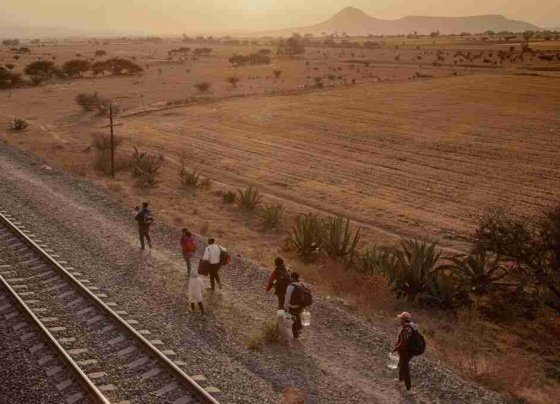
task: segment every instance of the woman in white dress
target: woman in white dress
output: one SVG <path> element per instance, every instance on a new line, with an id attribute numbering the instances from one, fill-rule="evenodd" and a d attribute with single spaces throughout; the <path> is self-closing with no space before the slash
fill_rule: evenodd
<path id="1" fill-rule="evenodd" d="M 198 273 L 198 268 L 193 268 L 190 274 L 189 282 L 188 287 L 188 296 L 192 311 L 196 310 L 195 309 L 195 304 L 198 304 L 202 314 L 204 314 L 203 297 L 203 291 L 204 285 L 202 280 Z"/>

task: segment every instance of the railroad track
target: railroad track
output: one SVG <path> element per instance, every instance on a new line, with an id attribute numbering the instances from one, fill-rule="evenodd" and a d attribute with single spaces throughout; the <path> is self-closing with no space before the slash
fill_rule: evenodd
<path id="1" fill-rule="evenodd" d="M 220 392 L 211 386 L 204 388 L 199 384 L 206 379 L 202 376 L 189 376 L 180 367 L 181 361 L 174 362 L 175 352 L 157 348 L 163 346 L 163 342 L 152 337 L 150 331 L 134 328 L 140 323 L 130 317 L 113 302 L 103 300 L 108 298 L 82 274 L 62 260 L 50 249 L 6 211 L 0 208 L 0 253 L 4 258 L 0 266 L 0 281 L 12 300 L 40 332 L 72 377 L 57 383 L 57 389 L 62 392 L 67 389 L 72 393 L 67 399 L 68 404 L 87 402 L 100 403 L 219 403 L 211 394 Z M 32 348 L 40 355 L 46 344 L 37 344 Z M 76 382 L 85 394 L 76 393 Z M 49 355 L 45 354 L 38 362 L 40 366 Z M 47 376 L 52 371 L 46 368 Z"/>

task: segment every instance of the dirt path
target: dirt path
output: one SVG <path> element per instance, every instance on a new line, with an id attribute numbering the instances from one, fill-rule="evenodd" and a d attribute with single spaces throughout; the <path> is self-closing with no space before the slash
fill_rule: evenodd
<path id="1" fill-rule="evenodd" d="M 386 357 L 393 337 L 375 324 L 356 316 L 342 301 L 319 295 L 313 307 L 313 326 L 307 330 L 301 344 L 291 349 L 279 344 L 267 345 L 261 352 L 247 349 L 246 341 L 267 321 L 274 317 L 275 309 L 274 299 L 263 292 L 267 271 L 240 257 L 223 274 L 225 286 L 221 293 L 206 296 L 210 313 L 205 319 L 187 311 L 185 269 L 176 249 L 177 230 L 158 224 L 155 229 L 156 250 L 146 255 L 139 253 L 130 210 L 112 199 L 90 183 L 72 178 L 58 171 L 41 169 L 43 162 L 27 157 L 7 146 L 0 144 L 0 204 L 8 209 L 42 239 L 48 242 L 69 264 L 79 268 L 96 285 L 161 339 L 187 363 L 191 374 L 202 373 L 215 385 L 223 390 L 222 402 L 256 403 L 277 402 L 287 388 L 295 388 L 304 393 L 310 403 L 472 402 L 501 402 L 497 396 L 461 379 L 452 372 L 426 357 L 414 362 L 415 395 L 408 396 L 392 380 L 395 375 L 386 368 Z"/>

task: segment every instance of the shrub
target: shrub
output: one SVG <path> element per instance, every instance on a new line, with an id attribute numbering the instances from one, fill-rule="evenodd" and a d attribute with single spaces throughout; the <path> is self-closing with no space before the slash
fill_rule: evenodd
<path id="1" fill-rule="evenodd" d="M 282 204 L 275 204 L 271 205 L 265 205 L 262 211 L 261 215 L 264 227 L 267 228 L 276 228 L 280 223 L 283 217 L 284 212 L 284 208 Z"/>
<path id="2" fill-rule="evenodd" d="M 323 87 L 323 81 L 322 77 L 318 76 L 314 78 L 315 84 L 316 87 L 321 88 Z"/>
<path id="3" fill-rule="evenodd" d="M 323 221 L 321 236 L 321 249 L 326 255 L 336 260 L 348 258 L 352 257 L 360 237 L 360 227 L 354 234 L 352 230 L 350 220 L 339 216 L 331 217 Z"/>
<path id="4" fill-rule="evenodd" d="M 195 85 L 195 89 L 196 87 L 198 91 L 204 93 L 204 92 L 208 92 L 211 88 L 211 83 L 207 82 L 201 82 L 196 84 Z"/>
<path id="5" fill-rule="evenodd" d="M 254 53 L 246 56 L 242 55 L 235 55 L 229 58 L 229 62 L 233 65 L 238 67 L 243 66 L 248 64 L 252 65 L 269 64 L 271 60 L 270 57 L 260 53 Z"/>
<path id="6" fill-rule="evenodd" d="M 93 138 L 92 142 L 92 146 L 95 150 L 100 151 L 111 151 L 111 136 L 108 134 L 96 134 Z M 113 145 L 114 151 L 122 144 L 123 138 L 114 134 L 113 139 Z"/>
<path id="7" fill-rule="evenodd" d="M 232 204 L 235 200 L 235 193 L 232 191 L 227 191 L 222 195 L 223 201 L 224 203 L 228 204 Z"/>
<path id="8" fill-rule="evenodd" d="M 315 214 L 310 213 L 298 216 L 295 223 L 292 227 L 288 241 L 289 245 L 295 249 L 302 261 L 307 262 L 313 262 L 318 256 L 320 251 L 321 235 L 323 223 L 319 216 Z"/>
<path id="9" fill-rule="evenodd" d="M 5 89 L 12 88 L 17 86 L 22 82 L 21 77 L 19 74 L 13 73 L 9 71 L 3 67 L 0 67 L 0 89 Z"/>
<path id="10" fill-rule="evenodd" d="M 233 88 L 237 88 L 237 84 L 239 83 L 240 79 L 239 77 L 227 77 L 226 80 L 232 87 Z"/>
<path id="11" fill-rule="evenodd" d="M 95 52 L 95 57 L 102 57 L 107 55 L 107 52 L 103 50 L 98 50 L 96 51 Z"/>
<path id="12" fill-rule="evenodd" d="M 129 60 L 120 58 L 112 58 L 102 62 L 97 62 L 96 67 L 97 71 L 102 66 L 107 71 L 111 72 L 112 75 L 133 75 L 141 73 L 144 70 L 141 66 Z"/>
<path id="13" fill-rule="evenodd" d="M 85 60 L 75 59 L 76 60 L 71 60 L 64 63 L 62 70 L 67 76 L 72 77 L 79 77 L 84 73 L 89 70 L 90 66 L 89 62 Z"/>
<path id="14" fill-rule="evenodd" d="M 555 206 L 546 209 L 540 213 L 532 216 L 523 216 L 502 208 L 494 208 L 483 212 L 479 218 L 477 228 L 474 234 L 474 242 L 479 251 L 491 251 L 515 262 L 515 272 L 510 273 L 511 279 L 518 283 L 518 290 L 529 291 L 538 296 L 541 301 L 560 312 L 560 203 Z"/>
<path id="15" fill-rule="evenodd" d="M 98 105 L 102 103 L 100 98 L 97 92 L 93 93 L 81 93 L 77 94 L 75 98 L 75 102 L 85 111 L 92 111 L 96 109 Z"/>
<path id="16" fill-rule="evenodd" d="M 107 175 L 111 175 L 111 138 L 109 134 L 96 134 L 92 140 L 92 146 L 95 150 L 94 169 Z M 129 163 L 118 158 L 117 159 L 116 150 L 122 144 L 123 138 L 115 135 L 113 138 L 114 143 L 113 144 L 115 155 L 114 167 L 116 172 L 120 171 L 126 168 Z"/>
<path id="17" fill-rule="evenodd" d="M 58 69 L 52 61 L 41 60 L 30 63 L 24 69 L 24 73 L 29 76 L 45 78 L 50 78 L 58 72 Z"/>
<path id="18" fill-rule="evenodd" d="M 280 78 L 280 77 L 282 73 L 282 71 L 277 69 L 278 70 L 274 70 L 273 72 L 276 79 Z"/>
<path id="19" fill-rule="evenodd" d="M 135 185 L 141 188 L 154 188 L 159 182 L 157 178 L 159 174 L 159 171 L 163 163 L 164 159 L 162 155 L 157 156 L 144 152 L 140 153 L 136 147 L 134 147 L 132 166 L 132 175 L 137 178 Z"/>
<path id="20" fill-rule="evenodd" d="M 262 202 L 262 197 L 257 189 L 253 188 L 253 186 L 250 186 L 244 190 L 238 189 L 235 194 L 235 201 L 237 205 L 241 208 L 248 210 L 253 210 L 260 206 Z"/>
<path id="21" fill-rule="evenodd" d="M 26 120 L 19 118 L 14 118 L 10 123 L 9 129 L 16 131 L 21 131 L 27 128 L 28 126 L 28 124 Z"/>
<path id="22" fill-rule="evenodd" d="M 12 70 L 15 68 L 15 65 L 11 63 L 6 63 L 5 65 L 7 69 Z"/>

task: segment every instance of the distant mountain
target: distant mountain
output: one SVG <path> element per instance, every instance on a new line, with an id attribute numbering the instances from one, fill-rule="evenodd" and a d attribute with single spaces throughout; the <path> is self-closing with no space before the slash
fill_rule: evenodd
<path id="1" fill-rule="evenodd" d="M 459 34 L 463 32 L 474 33 L 479 33 L 491 30 L 496 32 L 505 31 L 519 32 L 530 30 L 540 30 L 539 27 L 523 21 L 512 20 L 500 15 L 488 15 L 461 17 L 439 17 L 409 16 L 396 20 L 384 20 L 369 16 L 361 10 L 353 7 L 347 7 L 326 21 L 312 26 L 287 29 L 267 33 L 271 35 L 289 35 L 294 32 L 305 34 L 318 34 L 322 33 L 331 34 L 336 33 L 340 34 L 345 33 L 352 36 L 375 35 L 388 35 L 417 33 L 426 34 L 437 31 L 443 34 Z"/>

